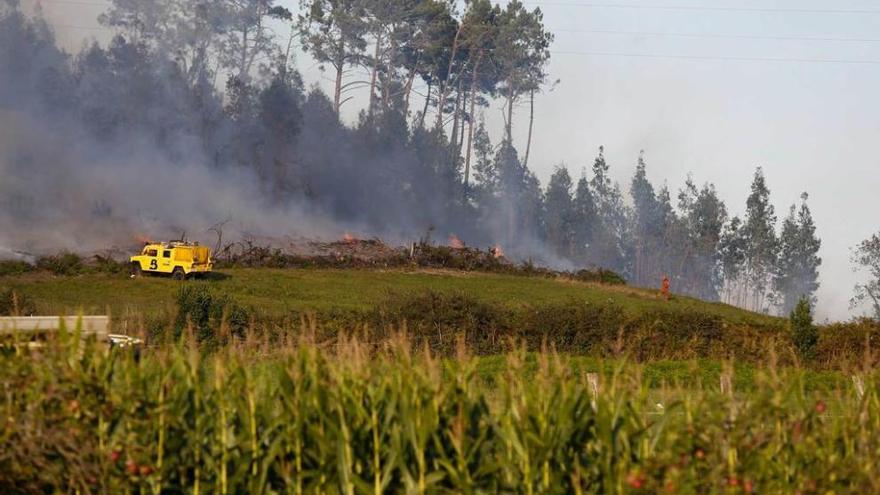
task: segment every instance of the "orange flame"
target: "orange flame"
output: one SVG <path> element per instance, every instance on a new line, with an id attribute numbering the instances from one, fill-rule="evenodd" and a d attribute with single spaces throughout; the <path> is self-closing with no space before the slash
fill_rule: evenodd
<path id="1" fill-rule="evenodd" d="M 451 234 L 448 239 L 448 246 L 454 249 L 462 249 L 466 246 L 465 245 L 455 234 Z"/>
<path id="2" fill-rule="evenodd" d="M 152 241 L 146 235 L 142 234 L 135 234 L 134 237 L 137 243 L 142 244 L 148 244 Z"/>
<path id="3" fill-rule="evenodd" d="M 343 236 L 343 241 L 347 243 L 354 243 L 357 239 L 350 233 L 349 232 L 345 232 Z"/>
<path id="4" fill-rule="evenodd" d="M 492 252 L 493 256 L 497 259 L 505 257 L 505 254 L 503 250 L 500 245 L 496 244 L 492 249 Z"/>

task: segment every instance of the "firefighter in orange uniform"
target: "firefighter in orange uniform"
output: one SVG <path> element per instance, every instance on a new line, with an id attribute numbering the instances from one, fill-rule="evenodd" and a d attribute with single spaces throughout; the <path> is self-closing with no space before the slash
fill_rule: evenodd
<path id="1" fill-rule="evenodd" d="M 667 300 L 669 300 L 670 294 L 670 282 L 667 276 L 664 275 L 662 282 L 661 293 L 663 297 Z"/>

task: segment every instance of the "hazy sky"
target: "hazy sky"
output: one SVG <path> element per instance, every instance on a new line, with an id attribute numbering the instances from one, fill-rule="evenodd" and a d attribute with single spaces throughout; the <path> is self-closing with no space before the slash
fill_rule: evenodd
<path id="1" fill-rule="evenodd" d="M 550 66 L 551 79 L 562 81 L 537 99 L 531 166 L 545 183 L 555 165 L 564 163 L 577 178 L 582 168 L 590 166 L 599 146 L 604 144 L 613 175 L 626 189 L 640 149 L 646 150 L 649 176 L 658 186 L 665 181 L 675 193 L 690 171 L 698 183 L 714 182 L 732 214 L 743 214 L 754 167 L 763 166 L 780 221 L 805 190 L 823 242 L 819 318 L 843 319 L 851 315 L 848 304 L 856 278 L 849 263 L 850 247 L 880 229 L 880 163 L 873 146 L 880 136 L 880 4 L 875 0 L 700 1 L 696 0 L 549 0 L 525 3 L 542 8 L 548 28 L 556 34 Z M 105 39 L 106 32 L 90 29 L 102 7 L 87 0 L 82 3 L 42 0 L 43 13 L 57 25 L 58 37 L 71 50 L 90 37 Z M 302 54 L 297 62 L 308 84 L 331 85 L 310 59 Z M 514 120 L 518 148 L 524 149 L 528 110 L 522 106 Z M 499 101 L 484 115 L 499 135 L 501 113 Z M 296 1 L 284 0 L 280 2 L 295 10 Z M 349 103 L 349 118 L 359 102 Z"/>

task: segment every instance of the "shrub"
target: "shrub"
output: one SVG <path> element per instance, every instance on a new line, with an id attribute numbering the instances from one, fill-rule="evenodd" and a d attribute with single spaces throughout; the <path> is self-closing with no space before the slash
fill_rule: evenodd
<path id="1" fill-rule="evenodd" d="M 66 276 L 79 274 L 83 272 L 85 267 L 82 258 L 74 253 L 67 252 L 56 255 L 45 256 L 38 259 L 36 265 L 38 269 L 45 270 L 57 275 L 62 275 Z"/>
<path id="2" fill-rule="evenodd" d="M 34 314 L 37 311 L 33 300 L 28 296 L 9 288 L 0 288 L 0 316 L 25 316 Z"/>
<path id="3" fill-rule="evenodd" d="M 193 328 L 197 339 L 201 343 L 210 345 L 221 343 L 228 335 L 218 335 L 217 329 L 223 331 L 225 326 L 231 336 L 242 337 L 250 321 L 250 312 L 238 304 L 229 296 L 215 294 L 204 285 L 191 284 L 181 287 L 177 300 L 178 311 L 174 327 L 176 339 L 191 324 Z"/>
<path id="4" fill-rule="evenodd" d="M 33 266 L 24 261 L 18 260 L 0 260 L 0 276 L 18 275 L 34 270 Z"/>
<path id="5" fill-rule="evenodd" d="M 625 279 L 614 271 L 603 269 L 590 270 L 582 269 L 572 274 L 572 278 L 579 281 L 588 282 L 592 282 L 610 285 L 626 285 Z"/>
<path id="6" fill-rule="evenodd" d="M 480 301 L 466 294 L 457 292 L 450 293 L 428 290 L 414 294 L 405 296 L 392 294 L 376 308 L 373 319 L 381 329 L 404 322 L 417 346 L 428 345 L 432 352 L 449 355 L 454 352 L 459 334 L 463 335 L 468 346 L 476 352 L 485 353 L 498 352 L 503 341 L 497 338 L 499 334 L 507 333 L 505 322 L 511 320 L 501 307 Z"/>
<path id="7" fill-rule="evenodd" d="M 812 360 L 815 356 L 816 347 L 818 342 L 818 329 L 813 324 L 813 319 L 810 304 L 806 298 L 802 298 L 795 307 L 790 316 L 790 322 L 792 342 L 800 357 L 807 360 Z"/>

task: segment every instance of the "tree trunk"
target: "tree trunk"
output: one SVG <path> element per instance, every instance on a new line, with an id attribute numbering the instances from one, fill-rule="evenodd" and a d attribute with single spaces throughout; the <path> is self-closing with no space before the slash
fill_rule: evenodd
<path id="1" fill-rule="evenodd" d="M 512 83 L 512 79 L 510 83 L 509 81 L 507 100 L 507 116 L 505 126 L 505 131 L 508 142 L 512 144 L 512 119 L 514 99 L 514 91 Z"/>
<path id="2" fill-rule="evenodd" d="M 459 80 L 455 101 L 455 105 L 453 113 L 453 128 L 450 140 L 450 145 L 454 145 L 458 141 L 459 137 L 460 121 L 459 122 L 460 117 L 461 89 L 461 83 Z M 453 157 L 454 162 L 457 162 L 457 157 Z"/>
<path id="3" fill-rule="evenodd" d="M 473 71 L 470 92 L 470 118 L 467 142 L 466 159 L 465 168 L 464 185 L 466 195 L 469 184 L 469 175 L 472 152 L 472 147 L 474 131 L 475 117 L 475 107 L 476 89 L 478 78 L 479 70 L 483 54 L 482 49 L 477 58 Z"/>
<path id="4" fill-rule="evenodd" d="M 428 109 L 432 91 L 432 86 L 433 81 L 429 81 L 428 84 L 427 93 L 425 99 L 425 103 L 422 111 L 420 117 L 419 128 L 424 128 L 425 117 Z"/>
<path id="5" fill-rule="evenodd" d="M 448 83 L 452 75 L 452 71 L 456 55 L 457 55 L 458 45 L 462 25 L 459 25 L 454 38 L 451 54 L 445 79 L 441 82 L 439 99 L 438 104 L 438 114 L 436 124 L 436 128 L 442 128 L 443 122 L 443 108 L 445 104 Z"/>
<path id="6" fill-rule="evenodd" d="M 382 35 L 377 33 L 373 65 L 371 73 L 370 91 L 368 107 L 368 115 L 372 116 L 374 112 L 374 103 L 379 62 L 379 57 L 382 40 Z"/>
<path id="7" fill-rule="evenodd" d="M 242 33 L 242 47 L 240 55 L 239 66 L 239 72 L 238 76 L 241 81 L 245 81 L 245 76 L 247 60 L 247 54 L 248 32 L 247 28 L 245 27 Z"/>
<path id="8" fill-rule="evenodd" d="M 408 116 L 410 104 L 410 98 L 414 82 L 416 76 L 416 72 L 414 69 L 410 74 L 407 80 L 404 90 L 404 103 L 403 114 L 406 118 Z"/>
<path id="9" fill-rule="evenodd" d="M 338 117 L 340 111 L 343 74 L 345 62 L 344 59 L 344 41 L 340 40 L 338 48 L 338 54 L 337 58 L 334 62 L 336 72 L 334 94 L 334 109 Z"/>
<path id="10" fill-rule="evenodd" d="M 530 147 L 532 138 L 534 118 L 534 88 L 530 92 L 530 111 L 528 132 L 527 143 L 523 165 L 524 168 L 527 167 L 529 159 L 530 153 Z"/>

